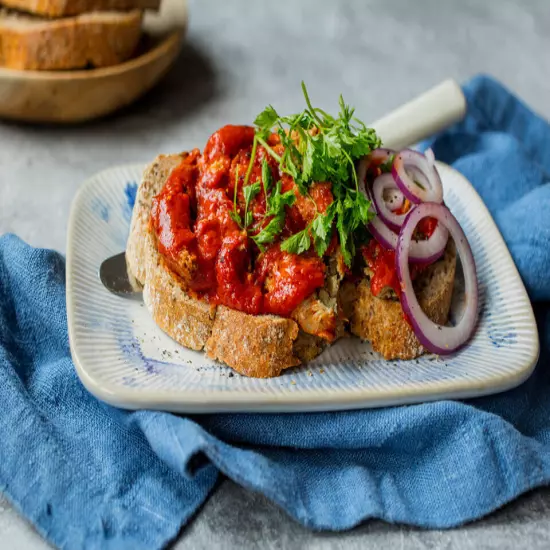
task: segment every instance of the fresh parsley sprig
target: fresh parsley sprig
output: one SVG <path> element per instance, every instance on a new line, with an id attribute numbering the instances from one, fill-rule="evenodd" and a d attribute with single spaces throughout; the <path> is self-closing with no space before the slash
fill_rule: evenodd
<path id="1" fill-rule="evenodd" d="M 258 180 L 256 182 L 247 186 L 243 188 L 243 192 L 245 200 L 245 213 L 244 217 L 245 223 L 245 229 L 252 224 L 253 218 L 253 214 L 248 210 L 251 200 L 260 192 L 261 188 L 261 184 Z"/>
<path id="2" fill-rule="evenodd" d="M 281 180 L 274 184 L 272 174 L 266 159 L 262 162 L 262 182 L 249 183 L 259 144 L 278 163 L 280 171 L 292 177 L 302 195 L 309 198 L 309 187 L 316 182 L 331 182 L 334 201 L 324 213 L 319 213 L 305 229 L 283 241 L 280 248 L 299 255 L 313 246 L 320 257 L 324 255 L 331 241 L 335 223 L 345 263 L 349 266 L 355 254 L 356 234 L 373 216 L 370 207 L 370 201 L 360 192 L 355 167 L 356 161 L 382 144 L 374 130 L 367 127 L 354 116 L 354 109 L 347 105 L 341 95 L 339 99 L 339 115 L 335 117 L 312 105 L 306 86 L 302 81 L 302 86 L 306 107 L 301 113 L 281 117 L 270 104 L 255 118 L 256 131 L 252 148 L 250 162 L 242 184 L 245 201 L 244 221 L 237 210 L 237 182 L 235 188 L 233 219 L 245 230 L 251 226 L 253 218 L 248 209 L 251 201 L 260 192 L 262 183 L 266 201 L 266 212 L 263 220 L 270 219 L 259 232 L 251 237 L 261 249 L 267 244 L 272 243 L 284 228 L 285 206 L 292 206 L 296 199 L 293 191 L 281 192 Z M 277 133 L 283 148 L 282 154 L 277 153 L 268 143 L 273 132 Z"/>
<path id="3" fill-rule="evenodd" d="M 266 209 L 265 218 L 271 217 L 266 226 L 256 235 L 252 237 L 255 243 L 263 250 L 264 245 L 272 243 L 276 237 L 283 230 L 285 219 L 285 206 L 292 206 L 297 198 L 292 190 L 281 193 L 282 183 L 279 179 L 273 188 L 273 180 L 270 168 L 265 158 L 262 165 L 262 177 L 266 199 Z"/>
<path id="4" fill-rule="evenodd" d="M 250 203 L 259 193 L 261 189 L 261 182 L 257 181 L 252 184 L 247 185 L 242 188 L 245 201 L 244 220 L 241 217 L 237 205 L 238 177 L 239 179 L 238 170 L 237 168 L 235 179 L 233 205 L 233 210 L 230 214 L 231 218 L 243 229 L 245 230 L 252 225 L 253 219 L 253 214 L 249 210 Z M 244 184 L 250 175 L 250 171 L 247 171 Z"/>
<path id="5" fill-rule="evenodd" d="M 301 113 L 289 116 L 280 116 L 271 104 L 255 118 L 256 132 L 255 142 L 260 143 L 264 148 L 279 164 L 280 170 L 293 178 L 301 194 L 308 197 L 308 187 L 315 182 L 331 182 L 335 203 L 323 214 L 318 213 L 314 220 L 302 231 L 285 240 L 280 247 L 284 250 L 298 254 L 307 251 L 313 244 L 317 253 L 322 256 L 329 246 L 332 235 L 332 225 L 335 219 L 345 264 L 350 265 L 355 252 L 354 233 L 360 225 L 367 223 L 374 216 L 370 211 L 370 203 L 359 190 L 355 165 L 356 161 L 382 144 L 374 130 L 366 127 L 363 123 L 354 117 L 354 109 L 348 106 L 340 95 L 338 117 L 333 117 L 321 109 L 313 107 L 304 82 L 302 86 L 306 107 Z M 272 131 L 276 131 L 285 152 L 279 156 L 267 142 Z"/>

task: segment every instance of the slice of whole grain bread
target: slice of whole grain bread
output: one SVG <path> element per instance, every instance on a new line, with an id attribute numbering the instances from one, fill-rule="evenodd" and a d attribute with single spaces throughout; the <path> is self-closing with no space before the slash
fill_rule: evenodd
<path id="1" fill-rule="evenodd" d="M 89 66 L 104 67 L 118 64 L 130 58 L 136 50 L 141 34 L 142 11 L 136 10 L 125 12 L 97 12 L 54 20 L 43 19 L 5 10 L 0 10 L 0 66 L 21 70 L 60 70 L 85 68 Z"/>
<path id="2" fill-rule="evenodd" d="M 57 17 L 82 14 L 94 11 L 126 10 L 141 9 L 158 9 L 160 4 L 160 0 L 2 0 L 2 4 L 8 7 L 26 12 L 33 13 L 49 17 Z"/>
<path id="3" fill-rule="evenodd" d="M 302 332 L 297 322 L 291 319 L 269 315 L 251 315 L 222 306 L 214 306 L 190 296 L 186 291 L 185 279 L 174 273 L 165 263 L 157 249 L 154 235 L 150 228 L 150 211 L 153 197 L 160 192 L 172 170 L 181 163 L 185 154 L 160 156 L 147 167 L 137 193 L 126 252 L 128 272 L 143 288 L 145 305 L 160 328 L 179 343 L 192 349 L 205 350 L 208 356 L 228 365 L 243 375 L 262 378 L 277 376 L 285 369 L 299 364 L 304 360 L 310 360 L 322 352 L 326 344 L 322 339 Z"/>

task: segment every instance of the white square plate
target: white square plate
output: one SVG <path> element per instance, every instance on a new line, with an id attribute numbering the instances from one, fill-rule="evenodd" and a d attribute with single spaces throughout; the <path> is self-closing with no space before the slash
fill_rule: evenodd
<path id="1" fill-rule="evenodd" d="M 183 412 L 218 412 L 229 411 L 284 412 L 347 409 L 393 405 L 449 398 L 464 398 L 499 392 L 518 385 L 531 374 L 539 354 L 538 335 L 533 313 L 527 294 L 506 246 L 487 209 L 469 182 L 450 166 L 437 163 L 444 186 L 446 203 L 462 225 L 472 247 L 478 270 L 481 304 L 480 319 L 474 338 L 459 353 L 446 357 L 425 356 L 413 361 L 385 361 L 366 344 L 355 338 L 340 341 L 307 365 L 287 370 L 277 379 L 256 379 L 239 376 L 230 369 L 207 359 L 203 353 L 189 350 L 175 343 L 158 328 L 141 302 L 114 296 L 103 287 L 98 277 L 98 268 L 104 259 L 125 249 L 135 191 L 141 178 L 142 166 L 114 167 L 95 176 L 84 184 L 73 203 L 68 233 L 67 276 L 68 326 L 73 359 L 82 382 L 97 397 L 116 406 L 133 409 L 149 408 Z M 457 291 L 451 314 L 459 312 L 461 300 Z"/>

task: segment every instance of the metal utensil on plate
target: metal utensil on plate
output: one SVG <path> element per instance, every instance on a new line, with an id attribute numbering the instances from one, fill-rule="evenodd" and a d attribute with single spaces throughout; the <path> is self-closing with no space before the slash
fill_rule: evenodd
<path id="1" fill-rule="evenodd" d="M 142 293 L 132 283 L 128 275 L 126 264 L 125 253 L 123 252 L 110 257 L 103 261 L 99 270 L 99 276 L 101 281 L 105 287 L 114 294 L 128 298 L 141 299 Z"/>
<path id="2" fill-rule="evenodd" d="M 443 82 L 385 116 L 371 124 L 381 138 L 385 148 L 400 149 L 412 145 L 462 120 L 466 112 L 466 100 L 459 85 L 454 80 L 450 79 Z M 104 286 L 110 291 L 120 296 L 137 299 L 141 299 L 141 292 L 136 290 L 128 277 L 124 251 L 105 260 L 100 266 L 99 275 Z"/>

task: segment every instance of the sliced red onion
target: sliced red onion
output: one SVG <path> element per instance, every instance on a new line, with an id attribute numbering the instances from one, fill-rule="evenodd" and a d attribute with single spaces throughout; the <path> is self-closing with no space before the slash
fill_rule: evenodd
<path id="1" fill-rule="evenodd" d="M 405 149 L 396 155 L 392 166 L 392 174 L 396 183 L 405 196 L 412 202 L 416 204 L 424 202 L 435 202 L 439 204 L 443 202 L 443 189 L 440 177 L 434 164 L 429 161 L 425 156 L 418 152 L 409 149 Z"/>
<path id="2" fill-rule="evenodd" d="M 467 342 L 473 333 L 476 324 L 478 312 L 478 289 L 476 269 L 475 263 L 471 249 L 464 233 L 456 219 L 446 207 L 440 204 L 432 203 L 424 203 L 412 209 L 407 216 L 399 235 L 396 253 L 396 264 L 398 277 L 402 288 L 401 302 L 404 311 L 410 320 L 418 340 L 428 351 L 442 355 L 454 352 Z M 419 222 L 427 216 L 438 220 L 438 227 L 446 227 L 455 241 L 457 252 L 461 260 L 465 281 L 466 306 L 462 317 L 456 326 L 450 327 L 439 325 L 430 320 L 422 310 L 415 295 L 410 274 L 409 266 L 410 254 L 415 243 L 412 239 L 414 231 Z"/>
<path id="3" fill-rule="evenodd" d="M 449 234 L 446 228 L 442 224 L 438 224 L 429 239 L 418 241 L 413 240 L 410 244 L 409 256 L 408 258 L 411 263 L 422 264 L 431 264 L 442 256 L 448 241 Z M 396 251 L 398 242 L 398 235 L 388 227 L 384 223 L 377 215 L 368 225 L 369 231 L 384 248 Z M 407 215 L 413 210 L 419 207 L 414 207 Z"/>
<path id="4" fill-rule="evenodd" d="M 391 189 L 397 189 L 397 185 L 394 180 L 392 174 L 387 173 L 379 176 L 374 180 L 372 188 L 372 198 L 377 214 L 388 227 L 395 231 L 399 231 L 406 217 L 406 214 L 395 214 L 388 206 L 384 198 L 385 191 Z M 401 192 L 401 205 L 404 198 Z"/>
<path id="5" fill-rule="evenodd" d="M 390 160 L 391 157 L 396 154 L 396 150 L 385 148 L 377 148 L 370 153 L 367 158 L 369 159 L 369 164 L 374 163 L 375 165 L 379 165 L 385 163 Z"/>

